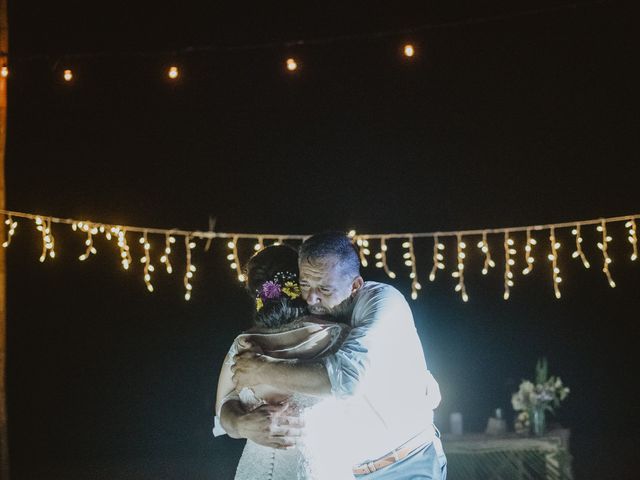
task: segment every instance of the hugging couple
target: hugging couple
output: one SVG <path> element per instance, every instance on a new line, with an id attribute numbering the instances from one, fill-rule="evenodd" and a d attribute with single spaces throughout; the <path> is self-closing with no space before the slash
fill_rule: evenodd
<path id="1" fill-rule="evenodd" d="M 441 401 L 438 384 L 428 370 L 411 311 L 403 295 L 390 285 L 364 281 L 360 274 L 359 255 L 350 238 L 342 233 L 329 232 L 315 235 L 304 241 L 298 251 L 284 245 L 266 247 L 254 255 L 246 265 L 247 289 L 255 303 L 254 326 L 236 338 L 223 364 L 218 383 L 214 434 L 248 439 L 234 476 L 236 480 L 258 480 L 312 479 L 319 480 L 446 479 L 447 466 L 438 431 L 433 424 L 433 411 Z"/>

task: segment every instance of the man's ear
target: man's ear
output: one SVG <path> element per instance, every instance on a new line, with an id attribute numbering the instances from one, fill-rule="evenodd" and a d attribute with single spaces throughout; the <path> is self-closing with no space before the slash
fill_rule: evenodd
<path id="1" fill-rule="evenodd" d="M 351 287 L 351 296 L 352 296 L 363 286 L 364 282 L 363 278 L 360 275 L 353 280 Z"/>

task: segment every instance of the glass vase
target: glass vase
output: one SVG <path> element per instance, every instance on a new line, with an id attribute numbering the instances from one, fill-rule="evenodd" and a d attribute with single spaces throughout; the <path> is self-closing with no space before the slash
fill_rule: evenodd
<path id="1" fill-rule="evenodd" d="M 545 411 L 544 407 L 535 407 L 530 410 L 530 421 L 531 433 L 535 436 L 540 436 L 544 435 L 546 427 L 546 420 Z"/>

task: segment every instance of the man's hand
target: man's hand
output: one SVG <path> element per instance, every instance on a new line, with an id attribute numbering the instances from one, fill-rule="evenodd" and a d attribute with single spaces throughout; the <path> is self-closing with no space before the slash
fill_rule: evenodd
<path id="1" fill-rule="evenodd" d="M 231 368 L 232 374 L 232 380 L 237 390 L 243 387 L 251 387 L 264 382 L 264 377 L 261 373 L 266 365 L 270 362 L 269 357 L 250 351 L 237 354 L 234 358 L 234 364 Z"/>
<path id="2" fill-rule="evenodd" d="M 256 443 L 268 447 L 280 449 L 289 449 L 295 447 L 298 443 L 302 434 L 303 423 L 300 417 L 291 415 L 284 411 L 288 408 L 288 404 L 280 405 L 270 405 L 266 404 L 238 418 L 236 422 L 238 432 L 241 437 L 249 439 Z"/>

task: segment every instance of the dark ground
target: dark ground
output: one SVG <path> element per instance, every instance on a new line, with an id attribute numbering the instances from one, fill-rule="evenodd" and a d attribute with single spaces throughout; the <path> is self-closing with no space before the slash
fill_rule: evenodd
<path id="1" fill-rule="evenodd" d="M 372 32 L 514 10 L 510 2 L 428 2 L 420 9 L 369 6 L 331 7 L 220 5 L 116 3 L 97 13 L 81 2 L 10 2 L 11 60 L 7 153 L 7 204 L 10 209 L 132 225 L 206 229 L 208 215 L 216 215 L 218 231 L 306 233 L 331 228 L 376 232 L 408 232 L 522 225 L 638 213 L 638 45 L 636 15 L 626 2 L 607 1 L 583 7 L 476 25 L 428 30 L 416 35 L 302 47 L 150 57 L 63 58 L 62 52 L 160 50 L 200 44 L 247 44 L 357 32 Z M 8 253 L 8 404 L 12 479 L 231 479 L 242 444 L 210 435 L 217 373 L 228 346 L 250 317 L 250 308 L 226 264 L 224 243 L 215 243 L 208 254 L 198 247 L 194 299 L 184 303 L 180 275 L 155 274 L 156 293 L 146 293 L 140 267 L 123 273 L 113 244 L 97 240 L 98 255 L 85 263 L 77 262 L 84 240 L 65 227 L 56 227 L 58 259 L 40 265 L 40 240 L 28 222 L 21 222 Z M 562 230 L 563 299 L 553 298 L 549 269 L 540 248 L 537 268 L 531 278 L 518 275 L 509 302 L 502 300 L 501 265 L 484 279 L 475 247 L 467 266 L 468 305 L 459 300 L 449 273 L 428 285 L 431 243 L 418 243 L 419 274 L 425 289 L 413 308 L 430 367 L 440 381 L 444 399 L 436 418 L 446 431 L 449 412 L 463 411 L 467 431 L 482 431 L 491 412 L 501 406 L 511 419 L 510 397 L 522 378 L 531 378 L 536 358 L 547 355 L 550 367 L 573 391 L 555 419 L 572 430 L 575 478 L 633 479 L 640 466 L 636 450 L 639 412 L 636 396 L 640 264 L 632 264 L 622 227 L 612 226 L 612 272 L 619 287 L 610 290 L 601 271 L 593 228 L 585 233 L 585 249 L 594 267 L 586 272 L 570 255 L 571 233 Z M 391 243 L 391 262 L 402 277 L 393 284 L 410 293 L 398 243 Z M 407 37 L 419 46 L 419 55 L 411 65 L 398 56 L 397 48 Z M 168 84 L 160 72 L 174 60 L 184 71 L 178 84 Z M 295 77 L 284 73 L 281 61 L 292 53 L 300 57 L 301 69 Z M 64 64 L 73 65 L 77 81 L 67 86 L 58 79 Z M 560 2 L 523 2 L 518 8 L 535 8 Z M 47 59 L 25 60 L 36 51 L 50 54 Z M 251 249 L 250 241 L 241 248 L 245 260 Z M 376 271 L 366 270 L 366 278 L 381 279 Z M 496 257 L 501 240 L 491 243 Z"/>

